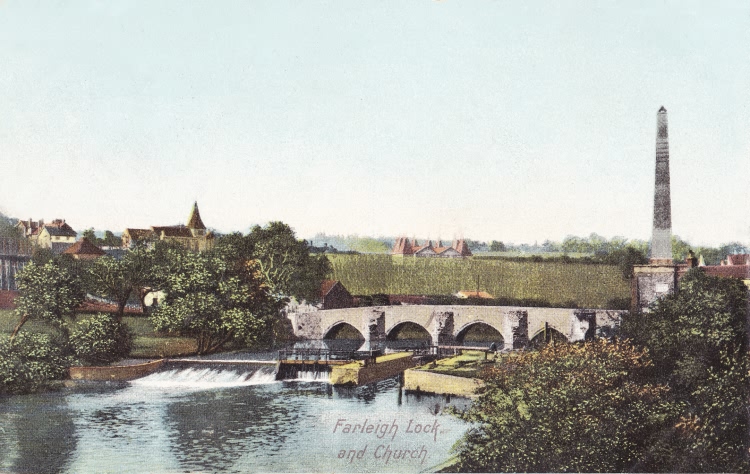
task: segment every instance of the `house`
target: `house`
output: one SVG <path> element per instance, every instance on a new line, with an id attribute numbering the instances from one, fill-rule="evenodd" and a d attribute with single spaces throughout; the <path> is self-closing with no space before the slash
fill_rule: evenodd
<path id="1" fill-rule="evenodd" d="M 721 265 L 699 265 L 698 260 L 694 256 L 691 250 L 686 259 L 686 264 L 677 265 L 677 278 L 678 280 L 687 273 L 687 271 L 696 266 L 700 266 L 707 275 L 728 278 L 734 278 L 741 279 L 750 287 L 750 254 L 740 254 L 728 255 L 726 260 L 722 260 Z"/>
<path id="2" fill-rule="evenodd" d="M 58 254 L 62 253 L 76 242 L 77 232 L 72 229 L 70 225 L 66 223 L 65 219 L 56 219 L 49 223 L 43 223 L 36 239 L 36 245 L 42 248 L 50 248 L 54 254 Z"/>
<path id="3" fill-rule="evenodd" d="M 77 260 L 92 260 L 105 255 L 107 253 L 92 243 L 87 238 L 83 238 L 65 250 L 62 254 L 70 255 Z"/>
<path id="4" fill-rule="evenodd" d="M 332 280 L 324 280 L 321 285 L 321 289 L 320 293 L 323 310 L 331 309 L 348 308 L 354 306 L 354 300 L 352 296 L 340 281 Z"/>
<path id="5" fill-rule="evenodd" d="M 428 241 L 425 245 L 419 245 L 416 239 L 410 240 L 404 236 L 396 240 L 391 255 L 401 257 L 405 256 L 426 257 L 457 258 L 473 256 L 471 252 L 464 240 L 460 239 L 453 242 L 451 246 L 444 246 L 440 239 L 434 247 L 432 241 Z"/>
<path id="6" fill-rule="evenodd" d="M 21 232 L 22 236 L 33 243 L 36 243 L 39 233 L 44 225 L 44 221 L 40 219 L 39 221 L 33 221 L 30 217 L 28 221 L 21 221 L 20 219 L 16 226 L 16 228 Z"/>
<path id="7" fill-rule="evenodd" d="M 168 226 L 153 226 L 149 229 L 126 228 L 122 236 L 122 246 L 126 249 L 132 248 L 135 243 L 139 241 L 149 241 L 166 240 L 179 243 L 189 250 L 198 251 L 204 251 L 213 247 L 214 243 L 214 234 L 206 228 L 200 216 L 197 203 L 195 202 L 188 219 L 186 225 Z"/>

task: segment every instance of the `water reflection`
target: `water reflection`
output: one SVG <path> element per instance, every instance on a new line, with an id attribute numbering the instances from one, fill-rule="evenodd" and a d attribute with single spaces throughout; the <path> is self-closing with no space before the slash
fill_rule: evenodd
<path id="1" fill-rule="evenodd" d="M 67 407 L 64 398 L 57 394 L 42 394 L 0 399 L 0 471 L 24 473 L 35 473 L 58 472 L 63 470 L 76 446 L 75 429 L 71 412 Z"/>
<path id="2" fill-rule="evenodd" d="M 159 383 L 95 384 L 60 393 L 5 399 L 0 416 L 0 470 L 15 472 L 93 472 L 112 471 L 135 472 L 238 472 L 259 471 L 282 472 L 378 472 L 417 472 L 446 460 L 451 446 L 467 428 L 455 418 L 438 414 L 449 402 L 444 397 L 416 396 L 403 393 L 396 378 L 359 388 L 341 388 L 322 383 L 275 381 L 263 384 L 231 387 L 157 385 Z M 398 426 L 398 434 L 387 440 L 365 431 L 343 432 L 344 424 L 367 426 L 387 423 Z M 424 449 L 425 459 L 384 460 L 374 454 L 398 449 Z M 441 427 L 435 437 L 407 432 L 410 422 Z M 449 404 L 464 407 L 468 401 L 454 398 Z M 361 458 L 339 457 L 352 451 L 362 453 Z"/>

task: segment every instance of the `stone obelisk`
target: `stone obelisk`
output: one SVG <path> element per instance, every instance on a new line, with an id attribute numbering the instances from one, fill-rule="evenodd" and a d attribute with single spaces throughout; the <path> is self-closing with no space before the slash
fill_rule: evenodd
<path id="1" fill-rule="evenodd" d="M 656 149 L 654 207 L 653 214 L 653 228 L 651 246 L 650 264 L 667 265 L 672 264 L 672 247 L 670 184 L 667 110 L 662 106 L 657 113 L 657 126 Z"/>

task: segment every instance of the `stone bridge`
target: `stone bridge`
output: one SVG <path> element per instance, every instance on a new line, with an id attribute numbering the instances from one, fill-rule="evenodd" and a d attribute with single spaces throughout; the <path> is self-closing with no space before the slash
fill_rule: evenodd
<path id="1" fill-rule="evenodd" d="M 322 310 L 304 313 L 292 313 L 288 315 L 293 325 L 295 336 L 304 339 L 326 339 L 345 324 L 354 327 L 367 342 L 391 339 L 397 331 L 407 323 L 413 323 L 425 329 L 430 335 L 433 345 L 450 345 L 462 342 L 468 330 L 477 325 L 491 326 L 502 335 L 502 344 L 508 349 L 524 347 L 532 339 L 545 331 L 555 331 L 569 341 L 578 341 L 594 337 L 605 329 L 617 326 L 624 311 L 613 310 L 490 306 L 439 305 L 400 305 Z"/>

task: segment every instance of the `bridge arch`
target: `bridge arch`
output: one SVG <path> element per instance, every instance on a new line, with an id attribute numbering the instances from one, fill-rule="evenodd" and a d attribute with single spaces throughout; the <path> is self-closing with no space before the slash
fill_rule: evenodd
<path id="1" fill-rule="evenodd" d="M 475 337 L 474 333 L 478 330 L 486 333 L 486 338 L 482 339 L 488 342 L 493 342 L 501 344 L 504 344 L 504 339 L 502 335 L 502 327 L 497 327 L 492 323 L 482 320 L 475 320 L 465 324 L 456 330 L 454 336 L 457 344 L 464 344 L 467 335 L 471 338 Z"/>
<path id="2" fill-rule="evenodd" d="M 339 320 L 328 327 L 323 333 L 323 339 L 336 339 L 341 335 L 350 335 L 357 334 L 356 339 L 366 340 L 361 331 L 345 320 Z M 355 339 L 351 337 L 342 337 L 346 339 Z"/>
<path id="3" fill-rule="evenodd" d="M 557 343 L 568 343 L 568 338 L 558 330 L 552 327 L 547 327 L 546 334 L 544 329 L 539 330 L 534 336 L 529 339 L 529 345 L 532 347 L 540 347 L 545 344 L 550 342 Z"/>
<path id="4" fill-rule="evenodd" d="M 393 340 L 397 339 L 401 331 L 405 329 L 409 329 L 420 336 L 413 339 L 427 339 L 431 340 L 432 338 L 430 331 L 421 324 L 411 320 L 402 320 L 386 329 L 385 334 L 387 340 Z"/>

